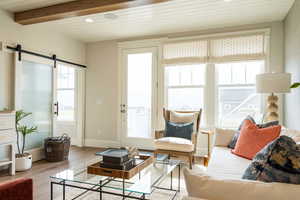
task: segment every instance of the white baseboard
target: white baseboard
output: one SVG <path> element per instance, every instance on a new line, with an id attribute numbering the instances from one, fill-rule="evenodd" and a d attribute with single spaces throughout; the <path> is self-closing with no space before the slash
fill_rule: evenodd
<path id="1" fill-rule="evenodd" d="M 44 149 L 45 148 L 40 147 L 42 148 L 37 148 L 26 151 L 27 152 L 31 154 L 32 156 L 32 160 L 33 162 L 41 160 L 45 158 Z"/>
<path id="2" fill-rule="evenodd" d="M 85 139 L 84 146 L 89 147 L 108 148 L 107 147 L 117 148 L 121 146 L 119 142 L 110 140 L 103 140 L 89 139 Z"/>

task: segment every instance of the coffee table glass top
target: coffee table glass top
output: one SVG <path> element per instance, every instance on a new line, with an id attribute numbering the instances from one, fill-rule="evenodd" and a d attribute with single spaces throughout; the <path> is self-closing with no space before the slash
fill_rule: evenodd
<path id="1" fill-rule="evenodd" d="M 126 180 L 125 189 L 126 192 L 131 192 L 135 193 L 146 194 L 146 195 L 151 194 L 153 186 L 154 185 L 158 186 L 160 182 L 164 180 L 166 176 L 172 172 L 181 162 L 177 160 L 168 160 L 166 161 L 159 161 L 155 162 L 141 171 L 139 177 L 139 174 L 135 175 L 132 179 Z M 65 181 L 69 184 L 76 183 L 80 184 L 89 185 L 92 187 L 96 186 L 100 186 L 100 181 L 106 181 L 109 177 L 105 176 L 101 176 L 87 173 L 87 165 L 77 169 L 71 169 L 65 170 L 50 177 L 52 181 Z M 122 179 L 117 179 L 116 177 L 115 181 L 111 182 L 108 184 L 103 186 L 102 189 L 107 188 L 115 190 L 123 190 L 122 183 Z"/>

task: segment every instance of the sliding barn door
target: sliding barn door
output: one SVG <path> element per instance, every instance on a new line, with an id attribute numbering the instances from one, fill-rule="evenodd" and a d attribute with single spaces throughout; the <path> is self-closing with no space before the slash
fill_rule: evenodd
<path id="1" fill-rule="evenodd" d="M 22 110 L 33 114 L 21 121 L 21 125 L 33 126 L 37 126 L 37 132 L 26 136 L 26 149 L 42 148 L 43 144 L 45 138 L 51 136 L 53 133 L 53 87 L 54 69 L 52 64 L 46 60 L 36 60 L 28 58 L 27 59 L 24 55 L 22 61 L 19 61 L 16 57 L 15 61 L 16 63 L 15 74 L 16 72 L 15 81 L 15 110 Z"/>

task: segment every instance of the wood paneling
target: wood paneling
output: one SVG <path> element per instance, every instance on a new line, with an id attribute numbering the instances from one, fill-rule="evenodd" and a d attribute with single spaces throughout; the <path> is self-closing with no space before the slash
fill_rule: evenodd
<path id="1" fill-rule="evenodd" d="M 23 25 L 33 24 L 38 23 L 56 20 L 78 16 L 82 16 L 86 15 L 99 13 L 129 8 L 141 6 L 158 3 L 170 1 L 172 0 L 78 0 L 76 1 L 68 2 L 50 6 L 46 7 L 29 10 L 15 13 L 15 21 Z"/>

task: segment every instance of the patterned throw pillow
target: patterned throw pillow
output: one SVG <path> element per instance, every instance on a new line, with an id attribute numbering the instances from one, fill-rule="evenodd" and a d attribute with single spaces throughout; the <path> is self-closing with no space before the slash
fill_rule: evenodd
<path id="1" fill-rule="evenodd" d="M 166 137 L 173 137 L 184 138 L 190 140 L 191 140 L 191 135 L 192 137 L 194 123 L 193 122 L 189 123 L 175 123 L 168 121 L 166 121 L 165 136 Z"/>
<path id="2" fill-rule="evenodd" d="M 266 182 L 278 182 L 296 184 L 300 184 L 300 145 L 297 145 L 292 138 L 285 136 L 281 136 L 276 140 L 272 142 L 259 152 L 255 157 L 252 162 L 246 170 L 242 178 L 244 179 L 255 180 Z"/>
<path id="3" fill-rule="evenodd" d="M 242 122 L 239 127 L 237 131 L 233 137 L 231 141 L 228 145 L 228 148 L 234 149 L 235 147 L 240 134 L 240 131 L 245 120 L 249 120 L 254 123 L 256 123 L 254 119 L 250 116 L 247 116 Z M 271 121 L 273 122 L 269 122 L 261 124 L 256 124 L 258 128 L 266 128 L 272 126 L 279 125 L 279 121 Z"/>

